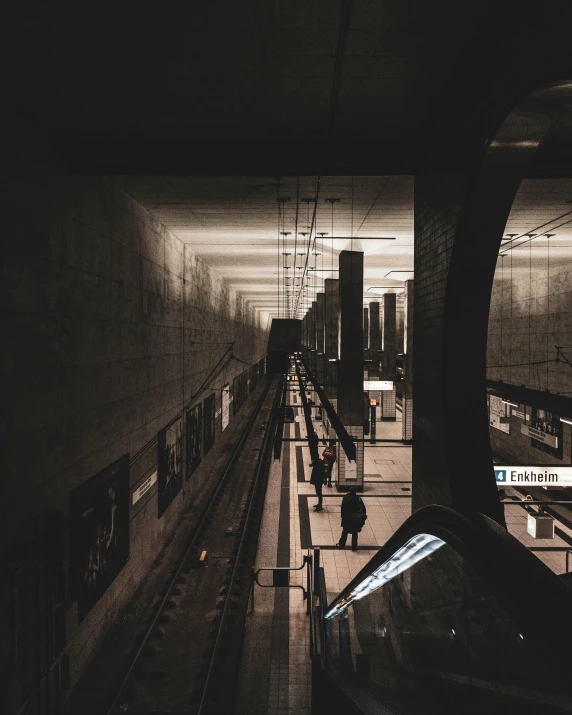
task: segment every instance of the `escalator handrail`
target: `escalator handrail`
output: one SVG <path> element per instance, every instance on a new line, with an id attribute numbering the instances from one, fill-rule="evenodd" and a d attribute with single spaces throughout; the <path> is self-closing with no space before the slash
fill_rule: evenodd
<path id="1" fill-rule="evenodd" d="M 431 505 L 418 510 L 403 524 L 328 606 L 328 612 L 350 596 L 356 587 L 387 561 L 404 545 L 418 534 L 429 534 L 439 538 L 475 563 L 504 610 L 509 613 L 525 639 L 529 639 L 534 646 L 559 671 L 570 672 L 572 633 L 572 589 L 512 535 L 491 519 L 477 512 L 462 513 L 441 505 Z"/>

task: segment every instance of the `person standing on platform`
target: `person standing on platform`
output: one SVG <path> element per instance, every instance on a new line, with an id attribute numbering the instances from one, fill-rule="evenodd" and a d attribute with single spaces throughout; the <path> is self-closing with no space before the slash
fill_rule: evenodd
<path id="1" fill-rule="evenodd" d="M 343 498 L 341 506 L 341 518 L 342 534 L 340 540 L 336 545 L 339 549 L 345 547 L 348 534 L 352 534 L 352 551 L 357 551 L 358 534 L 362 529 L 367 518 L 367 514 L 365 505 L 363 501 L 357 494 L 357 489 L 354 485 Z"/>
<path id="2" fill-rule="evenodd" d="M 319 458 L 313 460 L 310 465 L 312 468 L 310 483 L 314 485 L 317 497 L 318 497 L 318 503 L 313 508 L 318 512 L 322 510 L 322 490 L 325 478 L 325 466 L 323 461 Z"/>
<path id="3" fill-rule="evenodd" d="M 325 467 L 326 479 L 327 486 L 331 488 L 332 486 L 332 475 L 333 467 L 337 457 L 336 450 L 335 441 L 330 439 L 329 445 L 323 450 L 322 454 L 322 458 L 324 462 Z"/>

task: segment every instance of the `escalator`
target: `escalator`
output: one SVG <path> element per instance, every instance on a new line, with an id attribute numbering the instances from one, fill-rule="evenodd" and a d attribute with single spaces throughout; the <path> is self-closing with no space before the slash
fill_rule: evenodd
<path id="1" fill-rule="evenodd" d="M 505 530 L 482 514 L 464 515 L 446 507 L 428 506 L 413 514 L 337 597 L 328 603 L 323 568 L 314 591 L 318 593 L 312 620 L 313 667 L 312 713 L 427 715 L 453 713 L 461 715 L 545 715 L 572 713 L 572 589 Z"/>

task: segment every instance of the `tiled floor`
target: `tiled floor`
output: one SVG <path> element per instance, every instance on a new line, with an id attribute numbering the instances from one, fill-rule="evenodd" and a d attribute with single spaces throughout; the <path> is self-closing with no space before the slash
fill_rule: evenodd
<path id="1" fill-rule="evenodd" d="M 351 552 L 351 536 L 344 551 L 333 548 L 341 535 L 340 512 L 342 496 L 335 488 L 324 487 L 323 512 L 317 513 L 311 508 L 316 502 L 315 489 L 310 483 L 310 453 L 306 442 L 283 442 L 282 460 L 272 463 L 257 558 L 257 568 L 276 565 L 280 500 L 284 497 L 283 470 L 284 459 L 289 461 L 289 536 L 291 569 L 300 566 L 309 547 L 321 547 L 321 562 L 325 570 L 326 584 L 330 598 L 337 594 L 368 561 L 375 552 L 408 517 L 411 509 L 411 448 L 392 441 L 385 447 L 365 445 L 365 490 L 363 496 L 368 516 L 366 524 L 359 536 L 359 551 Z M 255 612 L 249 616 L 245 652 L 251 663 L 266 656 L 270 659 L 267 699 L 268 712 L 272 715 L 310 715 L 311 671 L 309 656 L 309 624 L 301 589 L 289 588 L 289 620 L 270 618 L 270 612 L 274 605 L 273 590 L 255 587 Z M 288 629 L 288 667 L 279 653 L 272 655 L 270 644 L 280 630 Z M 377 422 L 377 438 L 401 440 L 401 422 Z M 290 585 L 305 585 L 305 570 L 291 572 Z M 296 447 L 302 447 L 304 481 L 299 481 Z M 301 413 L 296 419 L 302 439 L 306 436 L 304 419 Z M 296 435 L 296 425 L 286 425 L 285 437 Z M 326 436 L 320 423 L 313 422 L 321 440 Z M 310 535 L 303 536 L 302 523 L 306 523 L 310 522 Z M 248 688 L 245 684 L 243 702 L 248 703 Z M 244 674 L 248 678 L 248 666 Z"/>
<path id="2" fill-rule="evenodd" d="M 523 507 L 522 494 L 510 488 L 506 489 L 509 499 L 504 502 L 505 515 L 508 531 L 529 548 L 544 547 L 567 549 L 572 549 L 572 545 L 556 533 L 554 539 L 540 539 L 532 537 L 527 530 L 527 513 Z M 566 571 L 566 550 L 561 551 L 533 551 L 537 557 L 556 573 L 561 574 Z M 572 530 L 560 521 L 555 519 L 555 527 L 560 530 L 572 540 Z M 531 508 L 537 511 L 538 507 L 532 504 Z M 572 564 L 572 557 L 569 562 Z"/>
<path id="3" fill-rule="evenodd" d="M 341 518 L 340 513 L 343 494 L 338 493 L 335 488 L 323 488 L 323 511 L 318 513 L 311 508 L 315 501 L 315 490 L 309 483 L 310 473 L 310 456 L 308 447 L 303 447 L 306 483 L 297 482 L 299 494 L 308 494 L 312 547 L 326 547 L 321 549 L 321 562 L 324 568 L 329 600 L 335 595 L 353 578 L 395 531 L 411 515 L 411 447 L 396 441 L 385 446 L 365 444 L 364 457 L 365 488 L 362 495 L 367 511 L 367 521 L 358 538 L 358 552 L 351 552 L 351 536 L 343 550 L 332 549 L 341 536 Z M 378 422 L 376 426 L 376 438 L 401 440 L 401 414 L 397 412 L 397 422 Z M 297 417 L 302 437 L 306 435 L 303 417 Z M 326 436 L 320 425 L 318 432 L 320 437 Z M 369 545 L 371 549 L 363 549 Z"/>
<path id="4" fill-rule="evenodd" d="M 368 518 L 359 538 L 358 551 L 351 552 L 351 536 L 344 550 L 334 548 L 341 535 L 340 512 L 342 496 L 335 488 L 323 487 L 323 510 L 318 513 L 311 508 L 316 502 L 315 489 L 310 483 L 310 453 L 306 441 L 283 442 L 282 460 L 272 463 L 257 558 L 257 567 L 276 565 L 280 547 L 279 540 L 286 534 L 291 569 L 300 566 L 308 549 L 320 547 L 329 601 L 338 594 L 411 514 L 411 447 L 401 442 L 401 416 L 399 412 L 397 422 L 377 422 L 376 438 L 391 440 L 385 446 L 365 444 L 364 471 L 364 491 L 361 495 L 366 506 Z M 274 597 L 278 589 L 261 589 L 255 586 L 255 612 L 249 617 L 245 650 L 252 663 L 265 657 L 269 660 L 269 684 L 255 683 L 250 692 L 267 688 L 267 712 L 273 715 L 310 715 L 311 682 L 308 618 L 301 590 L 297 588 L 288 589 L 288 608 L 281 618 L 271 617 L 280 601 Z M 509 496 L 518 496 L 519 504 L 504 506 L 509 531 L 528 547 L 569 545 L 559 536 L 552 540 L 533 539 L 526 531 L 527 513 L 519 506 L 522 496 L 509 489 Z M 548 566 L 558 573 L 564 572 L 565 552 L 535 552 Z M 297 409 L 296 424 L 285 426 L 285 437 L 306 436 L 305 424 L 301 409 Z M 279 518 L 281 501 L 286 497 L 286 488 L 290 504 L 287 535 Z M 290 585 L 305 585 L 306 574 L 304 570 L 291 572 Z M 327 437 L 321 425 L 316 421 L 314 425 L 320 439 Z M 277 637 L 285 652 L 270 648 Z M 561 530 L 572 538 L 572 530 L 558 523 Z M 257 715 L 260 711 L 247 704 L 245 711 Z M 288 476 L 284 471 L 285 459 L 289 465 Z M 297 471 L 300 467 L 304 470 L 303 481 Z"/>

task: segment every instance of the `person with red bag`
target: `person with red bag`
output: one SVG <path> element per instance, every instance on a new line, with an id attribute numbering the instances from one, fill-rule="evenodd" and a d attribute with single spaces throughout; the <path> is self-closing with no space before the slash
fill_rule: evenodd
<path id="1" fill-rule="evenodd" d="M 322 459 L 324 463 L 325 467 L 326 479 L 326 485 L 331 488 L 332 486 L 332 474 L 333 466 L 336 461 L 337 456 L 336 451 L 335 441 L 330 439 L 329 445 L 323 450 L 322 455 Z"/>

